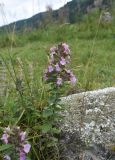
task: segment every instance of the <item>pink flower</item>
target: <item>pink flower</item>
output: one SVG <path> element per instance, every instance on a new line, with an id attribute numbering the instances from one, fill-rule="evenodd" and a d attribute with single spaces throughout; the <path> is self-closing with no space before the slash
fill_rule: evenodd
<path id="1" fill-rule="evenodd" d="M 69 46 L 65 43 L 62 44 L 62 45 L 64 49 L 64 52 L 68 53 L 66 54 L 70 53 L 70 51 Z"/>
<path id="2" fill-rule="evenodd" d="M 56 71 L 60 72 L 59 71 L 61 70 L 58 63 L 54 66 L 56 67 Z"/>
<path id="3" fill-rule="evenodd" d="M 30 151 L 31 145 L 29 144 L 25 144 L 23 147 L 25 148 L 23 149 L 25 153 L 28 153 Z"/>
<path id="4" fill-rule="evenodd" d="M 50 47 L 50 52 L 53 53 L 56 51 L 56 47 L 52 47 L 51 49 Z"/>
<path id="5" fill-rule="evenodd" d="M 65 69 L 66 73 L 71 74 L 72 73 L 71 70 L 66 69 L 66 71 Z"/>
<path id="6" fill-rule="evenodd" d="M 26 154 L 22 151 L 20 151 L 20 159 L 18 160 L 26 160 Z"/>
<path id="7" fill-rule="evenodd" d="M 57 80 L 57 85 L 61 85 L 62 83 L 62 78 L 58 77 Z"/>
<path id="8" fill-rule="evenodd" d="M 52 66 L 50 66 L 52 65 L 48 66 L 48 72 L 50 73 L 54 70 Z"/>
<path id="9" fill-rule="evenodd" d="M 4 140 L 2 141 L 6 144 L 8 144 L 8 140 L 9 136 L 6 132 L 4 135 L 3 133 L 1 140 Z"/>
<path id="10" fill-rule="evenodd" d="M 66 61 L 62 56 L 60 62 L 61 65 L 65 65 L 66 63 Z"/>
<path id="11" fill-rule="evenodd" d="M 24 141 L 26 137 L 26 132 L 23 132 L 23 130 L 20 134 L 21 141 Z"/>
<path id="12" fill-rule="evenodd" d="M 71 83 L 74 84 L 76 83 L 76 78 L 73 74 L 70 78 Z"/>
<path id="13" fill-rule="evenodd" d="M 8 132 L 6 133 L 11 132 L 11 130 L 9 126 L 5 128 L 4 132 Z"/>

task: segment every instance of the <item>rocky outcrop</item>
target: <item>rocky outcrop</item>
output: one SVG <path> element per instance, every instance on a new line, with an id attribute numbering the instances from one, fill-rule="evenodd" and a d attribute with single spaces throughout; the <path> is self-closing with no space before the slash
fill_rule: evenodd
<path id="1" fill-rule="evenodd" d="M 78 153 L 78 147 L 79 149 L 82 144 L 82 150 L 84 150 L 84 157 L 90 156 L 91 158 L 92 151 L 90 154 L 90 151 L 83 149 L 83 146 L 94 146 L 91 148 L 96 148 L 96 146 L 101 153 L 101 151 L 97 146 L 101 144 L 102 147 L 103 145 L 106 149 L 111 147 L 110 146 L 115 146 L 115 87 L 110 87 L 112 88 L 107 88 L 98 90 L 85 92 L 77 94 L 71 95 L 67 97 L 62 98 L 62 102 L 65 106 L 65 111 L 62 113 L 64 117 L 62 123 L 61 121 L 61 126 L 62 132 L 63 130 L 62 136 L 60 139 L 61 145 L 63 141 L 63 146 L 65 145 L 63 152 L 66 158 L 67 157 L 71 157 L 67 159 L 70 160 L 76 160 L 76 154 L 74 153 Z M 106 153 L 104 150 L 102 153 Z M 95 158 L 95 153 L 94 156 Z"/>
<path id="2" fill-rule="evenodd" d="M 62 104 L 63 102 L 66 108 L 63 114 L 64 118 L 62 125 L 62 129 L 74 133 L 72 132 L 77 131 L 80 133 L 81 137 L 85 142 L 90 143 L 94 142 L 97 143 L 105 143 L 103 144 L 115 143 L 115 87 L 111 87 L 113 88 L 106 88 L 101 90 L 84 92 L 82 93 L 71 95 L 62 99 Z"/>

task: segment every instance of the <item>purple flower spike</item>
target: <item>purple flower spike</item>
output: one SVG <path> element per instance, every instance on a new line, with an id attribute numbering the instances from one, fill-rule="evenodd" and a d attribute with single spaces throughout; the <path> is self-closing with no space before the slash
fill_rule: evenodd
<path id="1" fill-rule="evenodd" d="M 62 56 L 60 62 L 61 65 L 65 65 L 66 63 L 66 61 Z"/>
<path id="2" fill-rule="evenodd" d="M 6 144 L 8 144 L 8 140 L 9 136 L 6 132 L 4 135 L 3 133 L 1 140 L 4 140 L 2 141 Z"/>
<path id="3" fill-rule="evenodd" d="M 30 150 L 31 146 L 28 142 L 27 144 L 27 139 L 26 132 L 22 131 L 21 131 L 20 127 L 16 126 L 12 126 L 12 128 L 9 127 L 5 128 L 4 129 L 4 133 L 1 138 L 2 141 L 6 144 L 13 144 L 14 146 L 14 150 L 18 155 L 19 156 L 18 159 L 21 160 L 26 160 L 26 152 L 27 154 Z M 4 160 L 10 160 L 12 159 L 12 155 L 11 154 L 11 159 L 9 155 L 5 155 L 4 158 Z"/>
<path id="4" fill-rule="evenodd" d="M 26 156 L 24 152 L 22 151 L 20 151 L 20 159 L 18 160 L 26 160 Z"/>
<path id="5" fill-rule="evenodd" d="M 61 70 L 58 63 L 54 66 L 56 67 L 56 71 L 59 72 Z"/>
<path id="6" fill-rule="evenodd" d="M 29 144 L 25 144 L 23 147 L 25 148 L 23 149 L 25 153 L 28 153 L 30 151 L 31 145 Z"/>
<path id="7" fill-rule="evenodd" d="M 57 85 L 59 85 L 59 87 L 62 83 L 62 78 L 58 77 L 57 80 Z"/>
<path id="8" fill-rule="evenodd" d="M 62 86 L 63 83 L 64 85 L 64 82 L 69 81 L 73 84 L 75 84 L 76 80 L 75 76 L 74 75 L 71 70 L 67 69 L 66 67 L 69 62 L 70 64 L 70 51 L 69 46 L 65 43 L 60 43 L 60 44 L 55 47 L 55 46 L 50 49 L 50 53 L 48 59 L 49 64 L 47 68 L 47 71 L 45 72 L 43 77 L 46 82 L 47 80 L 47 83 L 53 83 L 58 86 Z"/>
<path id="9" fill-rule="evenodd" d="M 48 66 L 48 71 L 50 74 L 53 70 L 53 67 L 51 66 L 52 65 Z"/>

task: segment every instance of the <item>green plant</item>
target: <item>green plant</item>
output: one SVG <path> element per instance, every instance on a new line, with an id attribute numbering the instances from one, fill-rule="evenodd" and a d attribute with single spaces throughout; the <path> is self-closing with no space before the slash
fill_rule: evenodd
<path id="1" fill-rule="evenodd" d="M 5 155 L 9 156 L 14 159 L 19 156 L 18 152 L 19 152 L 21 143 L 19 138 L 15 136 L 15 134 L 20 135 L 20 128 L 15 126 L 20 126 L 22 130 L 27 130 L 28 134 L 28 140 L 31 144 L 31 149 L 28 158 L 33 160 L 48 159 L 59 159 L 59 153 L 57 145 L 58 143 L 58 135 L 60 132 L 59 128 L 60 112 L 62 110 L 62 106 L 60 104 L 60 98 L 63 94 L 63 90 L 66 85 L 68 85 L 68 81 L 75 85 L 76 79 L 74 75 L 71 70 L 67 69 L 66 65 L 70 62 L 70 51 L 68 45 L 63 42 L 56 47 L 51 48 L 51 51 L 49 57 L 49 63 L 48 67 L 45 72 L 43 77 L 47 84 L 43 84 L 41 80 L 41 87 L 36 85 L 36 75 L 34 71 L 33 65 L 29 63 L 28 65 L 26 61 L 22 61 L 19 57 L 15 62 L 10 56 L 11 63 L 10 65 L 6 63 L 5 59 L 3 59 L 5 64 L 14 83 L 14 87 L 12 87 L 7 91 L 7 95 L 6 100 L 3 104 L 2 103 L 0 116 L 2 117 L 1 122 L 1 127 L 4 128 L 4 124 L 11 127 L 7 133 L 5 128 L 4 135 L 1 131 L 1 136 L 2 136 L 1 140 L 5 142 L 6 144 L 5 146 L 1 146 L 1 151 L 5 151 Z M 14 148 L 18 148 L 15 155 L 11 154 L 13 149 Z M 11 145 L 7 148 L 6 140 Z M 23 149 L 23 156 L 24 156 L 23 160 L 25 160 L 25 152 Z M 14 135 L 14 139 L 11 137 Z M 52 153 L 49 152 L 52 150 Z M 17 145 L 18 147 L 14 146 Z M 25 141 L 24 144 L 25 146 Z M 15 132 L 16 129 L 16 133 Z"/>
<path id="2" fill-rule="evenodd" d="M 1 139 L 3 142 L 5 144 L 0 147 L 0 152 L 1 150 L 4 154 L 4 155 L 3 159 L 8 160 L 12 159 L 14 160 L 19 158 L 20 160 L 24 160 L 26 159 L 26 155 L 30 150 L 31 146 L 27 141 L 27 133 L 22 131 L 21 131 L 20 127 L 15 126 L 11 127 L 8 126 L 7 128 L 4 128 L 4 134 L 3 134 Z"/>
<path id="3" fill-rule="evenodd" d="M 44 79 L 46 82 L 46 83 L 50 84 L 50 89 L 48 90 L 49 94 L 48 101 L 48 105 L 43 110 L 43 114 L 44 122 L 45 122 L 42 127 L 43 129 L 43 131 L 49 131 L 51 136 L 52 134 L 54 140 L 54 135 L 57 133 L 59 133 L 59 130 L 57 125 L 59 121 L 60 117 L 60 112 L 62 108 L 60 105 L 60 97 L 61 97 L 63 93 L 63 89 L 66 84 L 66 82 L 70 81 L 73 85 L 76 81 L 76 79 L 72 71 L 67 69 L 66 66 L 70 61 L 70 51 L 68 45 L 64 43 L 62 43 L 55 47 L 51 48 L 50 51 L 49 60 L 49 64 L 44 74 Z M 51 145 L 51 142 L 50 143 Z"/>

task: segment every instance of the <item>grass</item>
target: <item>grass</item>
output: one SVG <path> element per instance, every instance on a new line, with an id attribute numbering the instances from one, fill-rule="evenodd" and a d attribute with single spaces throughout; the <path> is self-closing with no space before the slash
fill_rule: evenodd
<path id="1" fill-rule="evenodd" d="M 112 86 L 115 86 L 115 65 L 114 61 L 115 57 L 115 44 L 114 46 L 115 36 L 114 21 L 110 24 L 101 24 L 99 21 L 99 14 L 95 14 L 95 19 L 92 18 L 92 15 L 84 17 L 84 21 L 79 24 L 70 25 L 72 24 L 58 25 L 59 26 L 54 25 L 50 26 L 46 29 L 37 29 L 30 32 L 27 32 L 15 34 L 13 41 L 13 47 L 11 53 L 13 60 L 14 64 L 17 64 L 16 58 L 19 57 L 26 63 L 33 63 L 35 67 L 36 74 L 38 81 L 41 76 L 46 65 L 47 58 L 47 54 L 51 46 L 60 42 L 65 42 L 69 44 L 72 52 L 72 63 L 71 67 L 72 67 L 78 79 L 77 87 L 87 90 L 90 90 Z M 7 49 L 10 45 L 11 41 L 5 36 L 0 36 L 0 43 L 1 47 L 0 52 L 8 61 L 9 55 Z M 12 35 L 10 34 L 10 40 Z"/>

